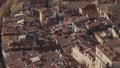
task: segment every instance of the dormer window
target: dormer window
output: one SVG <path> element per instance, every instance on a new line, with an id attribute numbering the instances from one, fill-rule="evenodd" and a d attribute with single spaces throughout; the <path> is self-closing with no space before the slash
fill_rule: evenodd
<path id="1" fill-rule="evenodd" d="M 17 21 L 17 24 L 23 24 L 24 23 L 24 19 Z"/>
<path id="2" fill-rule="evenodd" d="M 26 39 L 26 35 L 22 35 L 18 37 L 19 40 Z"/>
<path id="3" fill-rule="evenodd" d="M 13 44 L 13 41 L 9 41 L 8 44 L 9 46 L 12 42 Z"/>

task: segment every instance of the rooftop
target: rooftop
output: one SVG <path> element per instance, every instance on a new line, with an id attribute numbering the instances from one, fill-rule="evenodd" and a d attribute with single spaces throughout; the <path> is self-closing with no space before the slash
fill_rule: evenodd
<path id="1" fill-rule="evenodd" d="M 99 16 L 97 9 L 98 8 L 101 10 L 105 11 L 106 9 L 102 3 L 101 7 L 100 5 L 96 6 L 97 5 L 93 4 L 87 0 L 74 0 L 75 1 L 77 1 L 75 3 L 79 2 L 80 6 L 79 8 L 83 10 L 83 14 L 78 13 L 80 12 L 74 14 L 74 12 L 72 13 L 68 11 L 66 11 L 67 9 L 60 6 L 60 7 L 53 6 L 45 7 L 46 3 L 47 4 L 45 0 L 29 0 L 24 0 L 26 1 L 20 0 L 16 0 L 16 2 L 13 2 L 13 4 L 11 8 L 11 13 L 7 16 L 3 18 L 2 36 L 3 40 L 2 45 L 2 49 L 4 54 L 6 65 L 10 68 L 22 68 L 26 67 L 31 68 L 79 68 L 82 66 L 81 63 L 78 63 L 71 54 L 73 49 L 77 48 L 79 50 L 75 53 L 79 52 L 90 59 L 94 63 L 96 55 L 95 52 L 96 47 L 100 49 L 111 61 L 115 62 L 120 61 L 120 40 L 119 38 L 120 34 L 119 25 L 119 21 L 115 23 L 112 19 L 108 19 L 104 16 Z M 112 14 L 108 14 L 109 18 L 114 18 L 110 15 Z M 73 1 L 73 0 L 63 0 L 65 1 L 69 1 L 69 2 Z M 104 43 L 100 44 L 100 42 L 102 39 Z M 87 59 L 83 59 L 81 60 L 85 60 Z M 97 40 L 99 39 L 100 41 Z"/>

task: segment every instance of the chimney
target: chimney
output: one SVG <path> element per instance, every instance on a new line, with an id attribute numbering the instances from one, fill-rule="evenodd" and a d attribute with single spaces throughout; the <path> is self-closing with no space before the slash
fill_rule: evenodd
<path id="1" fill-rule="evenodd" d="M 5 16 L 4 18 L 3 16 L 3 22 L 7 21 L 6 20 Z"/>
<path id="2" fill-rule="evenodd" d="M 39 10 L 39 18 L 42 28 L 43 26 L 43 22 L 42 24 L 43 21 L 42 12 L 43 11 Z"/>
<path id="3" fill-rule="evenodd" d="M 55 38 L 55 43 L 58 44 L 58 42 Z"/>
<path id="4" fill-rule="evenodd" d="M 118 36 L 116 32 L 112 27 L 111 30 L 111 31 L 113 38 L 118 38 Z"/>
<path id="5" fill-rule="evenodd" d="M 95 36 L 97 40 L 100 44 L 103 44 L 104 42 L 99 36 L 95 34 Z"/>

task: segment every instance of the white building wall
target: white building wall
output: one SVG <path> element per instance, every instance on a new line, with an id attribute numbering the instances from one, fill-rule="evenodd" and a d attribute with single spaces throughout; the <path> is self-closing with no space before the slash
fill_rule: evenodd
<path id="1" fill-rule="evenodd" d="M 83 57 L 84 57 L 82 53 L 79 51 L 79 47 L 76 46 L 72 48 L 72 50 L 71 54 L 73 57 L 74 58 L 80 63 L 83 63 Z"/>
<path id="2" fill-rule="evenodd" d="M 108 62 L 110 66 L 112 66 L 112 62 L 101 50 L 96 47 L 96 68 L 100 68 L 104 67 L 104 64 L 105 66 Z"/>
<path id="3" fill-rule="evenodd" d="M 72 48 L 72 50 L 71 54 L 75 60 L 76 59 L 79 63 L 85 64 L 85 65 L 89 67 L 87 68 L 96 68 L 92 65 L 95 63 L 91 60 L 93 59 L 89 59 L 92 58 L 88 55 L 84 54 L 79 51 L 79 47 L 77 46 L 76 46 Z"/>
<path id="4" fill-rule="evenodd" d="M 88 68 L 94 68 L 93 63 L 94 65 L 94 63 L 91 56 L 86 54 L 84 54 L 84 61 L 85 61 Z"/>

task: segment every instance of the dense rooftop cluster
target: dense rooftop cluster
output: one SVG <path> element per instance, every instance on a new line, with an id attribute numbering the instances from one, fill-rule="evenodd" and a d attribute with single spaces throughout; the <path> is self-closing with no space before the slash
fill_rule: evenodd
<path id="1" fill-rule="evenodd" d="M 111 4 L 112 0 L 108 1 L 106 5 L 106 7 L 104 3 L 102 4 L 101 5 L 102 1 L 96 0 L 86 0 L 85 2 L 82 0 L 61 0 L 57 1 L 45 0 L 14 0 L 12 5 L 11 7 L 11 11 L 9 15 L 3 18 L 2 37 L 2 45 L 3 53 L 6 65 L 6 68 L 113 68 L 111 67 L 119 68 L 120 66 L 120 38 L 119 40 L 120 34 L 120 24 L 117 18 L 109 13 L 106 8 Z M 59 4 L 58 5 L 54 4 L 54 3 L 58 2 Z M 76 6 L 71 6 L 71 4 L 73 4 Z"/>

